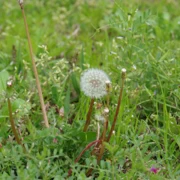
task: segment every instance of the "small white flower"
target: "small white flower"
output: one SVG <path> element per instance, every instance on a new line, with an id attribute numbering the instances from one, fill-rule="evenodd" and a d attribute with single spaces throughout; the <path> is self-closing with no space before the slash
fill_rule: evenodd
<path id="1" fill-rule="evenodd" d="M 93 98 L 99 98 L 107 94 L 106 88 L 106 84 L 107 80 L 109 82 L 110 80 L 108 76 L 104 71 L 97 69 L 91 68 L 93 69 L 89 69 L 82 74 L 80 83 L 82 91 L 83 91 L 85 95 L 90 97 Z"/>
<path id="2" fill-rule="evenodd" d="M 109 113 L 109 109 L 107 108 L 105 108 L 104 111 L 105 114 L 108 114 Z"/>
<path id="3" fill-rule="evenodd" d="M 126 69 L 124 67 L 122 70 L 123 73 L 126 73 Z"/>
<path id="4" fill-rule="evenodd" d="M 12 86 L 12 80 L 11 80 L 7 82 L 7 86 L 10 87 Z"/>
<path id="5" fill-rule="evenodd" d="M 135 65 L 132 66 L 132 67 L 135 71 L 137 69 Z"/>
<path id="6" fill-rule="evenodd" d="M 104 83 L 108 84 L 111 84 L 110 80 L 108 80 Z"/>
<path id="7" fill-rule="evenodd" d="M 119 39 L 124 39 L 124 37 L 122 36 L 119 36 L 115 38 Z"/>
<path id="8" fill-rule="evenodd" d="M 23 4 L 23 0 L 19 0 L 19 4 Z"/>

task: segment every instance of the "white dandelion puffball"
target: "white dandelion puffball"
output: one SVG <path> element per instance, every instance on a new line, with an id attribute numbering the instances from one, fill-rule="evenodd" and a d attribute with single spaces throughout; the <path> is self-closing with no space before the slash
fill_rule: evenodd
<path id="1" fill-rule="evenodd" d="M 96 120 L 103 123 L 105 120 L 106 119 L 102 116 L 98 114 L 96 114 L 95 117 Z"/>
<path id="2" fill-rule="evenodd" d="M 108 76 L 104 71 L 97 69 L 91 68 L 93 69 L 89 69 L 82 74 L 80 84 L 81 88 L 85 95 L 90 97 L 93 98 L 99 98 L 107 94 L 106 88 L 106 84 L 107 80 L 109 82 L 110 80 Z"/>

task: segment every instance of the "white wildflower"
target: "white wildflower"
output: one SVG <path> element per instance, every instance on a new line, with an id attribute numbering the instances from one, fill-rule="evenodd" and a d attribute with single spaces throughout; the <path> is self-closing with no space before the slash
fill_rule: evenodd
<path id="1" fill-rule="evenodd" d="M 105 114 L 108 114 L 109 113 L 109 109 L 107 108 L 105 108 L 104 111 Z"/>
<path id="2" fill-rule="evenodd" d="M 137 69 L 135 65 L 132 66 L 132 67 L 135 71 Z"/>
<path id="3" fill-rule="evenodd" d="M 23 4 L 23 0 L 19 0 L 19 4 Z"/>
<path id="4" fill-rule="evenodd" d="M 124 67 L 122 70 L 123 73 L 126 73 L 126 69 Z"/>

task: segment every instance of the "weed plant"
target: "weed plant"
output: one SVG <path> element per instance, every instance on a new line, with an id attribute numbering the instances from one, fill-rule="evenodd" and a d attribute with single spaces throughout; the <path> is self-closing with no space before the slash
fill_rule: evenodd
<path id="1" fill-rule="evenodd" d="M 53 0 L 49 1 L 38 0 L 40 1 L 25 1 L 24 7 L 29 28 L 34 55 L 43 93 L 46 111 L 49 122 L 49 128 L 45 128 L 38 95 L 29 55 L 28 44 L 21 10 L 17 1 L 0 1 L 0 90 L 0 179 L 77 179 L 159 179 L 180 179 L 180 82 L 179 78 L 180 66 L 180 16 L 179 12 L 180 6 L 179 2 L 174 0 L 150 1 L 135 0 L 127 1 L 96 0 L 86 1 L 82 0 L 64 1 Z M 97 68 L 106 72 L 111 82 L 108 101 L 106 96 L 94 100 L 87 131 L 83 131 L 92 99 L 81 92 L 80 80 L 83 72 L 90 68 Z M 127 71 L 125 84 L 122 96 L 121 105 L 112 134 L 107 141 L 108 135 L 111 131 L 118 103 L 119 93 L 122 86 L 121 71 L 125 67 Z M 10 120 L 14 121 L 19 140 L 18 144 L 11 125 Z M 98 144 L 103 132 L 107 132 L 102 143 Z M 108 116 L 101 114 L 108 105 Z M 95 148 L 103 149 L 99 157 Z M 8 102 L 11 106 L 12 114 L 9 109 Z M 102 119 L 109 123 L 103 123 Z"/>

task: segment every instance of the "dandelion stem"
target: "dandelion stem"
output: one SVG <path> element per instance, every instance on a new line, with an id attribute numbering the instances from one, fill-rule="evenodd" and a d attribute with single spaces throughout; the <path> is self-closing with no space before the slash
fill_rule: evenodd
<path id="1" fill-rule="evenodd" d="M 18 144 L 22 145 L 21 141 L 16 130 L 14 120 L 12 114 L 12 108 L 10 99 L 8 97 L 8 103 L 9 117 L 11 125 L 12 131 Z"/>
<path id="2" fill-rule="evenodd" d="M 106 119 L 104 123 L 104 129 L 102 135 L 101 143 L 100 152 L 97 158 L 97 162 L 99 165 L 101 158 L 102 160 L 102 158 L 104 151 L 104 144 L 103 143 L 105 139 L 106 135 L 107 128 L 108 124 L 108 120 L 106 116 Z"/>
<path id="3" fill-rule="evenodd" d="M 115 114 L 112 126 L 111 127 L 109 134 L 106 141 L 109 142 L 110 139 L 112 135 L 113 130 L 114 130 L 117 119 L 119 112 L 122 100 L 122 96 L 123 92 L 125 79 L 126 71 L 124 68 L 122 71 L 122 80 L 121 87 L 118 100 L 118 103 Z"/>
<path id="4" fill-rule="evenodd" d="M 96 140 L 92 142 L 87 145 L 76 159 L 75 162 L 76 163 L 77 163 L 85 152 L 86 151 L 90 148 L 95 144 L 101 141 L 102 140 Z M 72 172 L 72 170 L 71 168 L 68 172 L 68 177 L 71 176 Z"/>
<path id="5" fill-rule="evenodd" d="M 111 85 L 110 81 L 108 81 L 106 82 L 106 86 L 107 98 L 106 96 L 107 101 L 106 99 L 107 104 L 107 108 L 109 108 L 109 100 L 110 102 L 109 98 L 110 100 L 110 95 Z"/>
<path id="6" fill-rule="evenodd" d="M 96 140 L 92 142 L 87 145 L 83 150 L 78 157 L 77 159 L 76 157 L 75 163 L 76 163 L 80 160 L 81 156 L 86 152 L 84 151 L 87 151 L 90 147 L 99 142 L 101 142 L 101 140 Z"/>
<path id="7" fill-rule="evenodd" d="M 98 139 L 101 140 L 97 143 L 96 144 L 96 145 L 91 153 L 91 154 L 95 154 L 97 158 L 97 162 L 99 165 L 102 158 L 104 153 L 104 148 L 105 150 L 103 142 L 106 140 L 106 134 L 108 126 L 108 118 L 109 110 L 107 107 L 104 111 L 104 116 L 105 118 L 103 131 L 101 137 Z M 91 168 L 87 171 L 86 175 L 89 176 L 90 176 L 91 172 L 92 174 L 93 169 Z"/>
<path id="8" fill-rule="evenodd" d="M 90 104 L 89 109 L 87 114 L 86 121 L 83 131 L 86 132 L 90 123 L 90 120 L 93 108 L 94 100 L 94 98 L 92 98 Z"/>
<path id="9" fill-rule="evenodd" d="M 47 118 L 45 106 L 43 97 L 42 92 L 42 91 L 39 79 L 37 70 L 33 54 L 32 44 L 31 41 L 29 31 L 27 22 L 24 9 L 23 4 L 23 0 L 19 0 L 19 4 L 21 8 L 22 13 L 24 21 L 25 28 L 26 30 L 26 34 L 27 36 L 29 49 L 32 62 L 33 70 L 36 81 L 36 84 L 38 91 L 41 107 L 44 120 L 45 126 L 48 127 L 49 127 L 48 118 Z"/>

